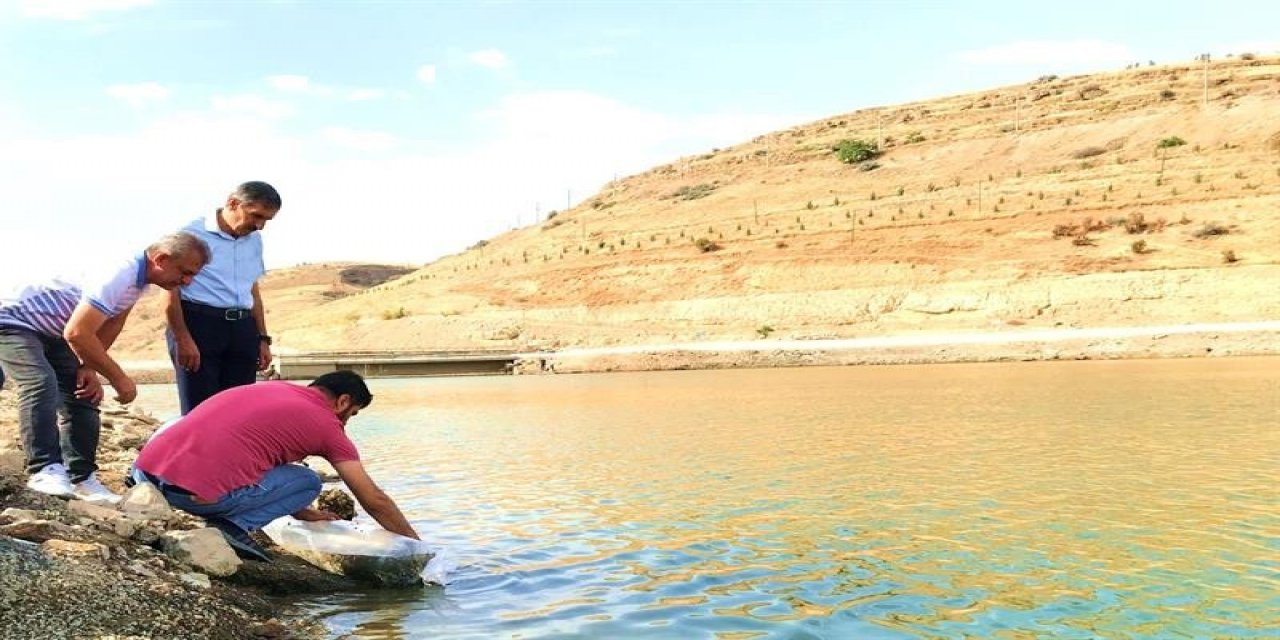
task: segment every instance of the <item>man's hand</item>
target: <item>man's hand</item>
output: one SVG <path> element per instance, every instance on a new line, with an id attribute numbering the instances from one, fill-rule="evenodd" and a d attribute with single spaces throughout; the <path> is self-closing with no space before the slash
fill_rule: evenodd
<path id="1" fill-rule="evenodd" d="M 258 371 L 266 371 L 272 362 L 272 354 L 270 346 L 265 341 L 260 341 L 259 344 Z"/>
<path id="2" fill-rule="evenodd" d="M 104 396 L 104 392 L 97 373 L 88 367 L 81 366 L 77 371 L 76 376 L 76 384 L 75 397 L 89 402 L 96 405 L 100 403 Z"/>
<path id="3" fill-rule="evenodd" d="M 191 335 L 188 333 L 181 336 L 175 335 L 176 356 L 177 364 L 186 370 L 192 372 L 196 371 L 200 368 L 201 356 L 199 349 Z"/>
<path id="4" fill-rule="evenodd" d="M 340 520 L 339 516 L 331 512 L 323 510 L 308 507 L 291 514 L 294 518 L 304 521 L 333 521 Z"/>
<path id="5" fill-rule="evenodd" d="M 111 386 L 116 390 L 115 400 L 122 404 L 127 404 L 133 401 L 137 395 L 137 390 L 136 385 L 132 379 L 127 376 L 123 376 L 122 378 L 110 381 Z"/>

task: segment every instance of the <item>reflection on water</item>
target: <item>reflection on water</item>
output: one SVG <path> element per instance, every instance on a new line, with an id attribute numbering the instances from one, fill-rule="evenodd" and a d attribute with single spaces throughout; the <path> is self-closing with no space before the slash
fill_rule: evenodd
<path id="1" fill-rule="evenodd" d="M 331 597 L 306 603 L 341 638 L 600 638 L 1273 637 L 1280 622 L 1280 474 L 1280 359 L 1225 360 L 1037 363 L 689 372 L 375 381 L 376 403 L 350 426 L 375 477 L 400 501 L 426 539 L 449 548 L 462 565 L 446 589 Z"/>

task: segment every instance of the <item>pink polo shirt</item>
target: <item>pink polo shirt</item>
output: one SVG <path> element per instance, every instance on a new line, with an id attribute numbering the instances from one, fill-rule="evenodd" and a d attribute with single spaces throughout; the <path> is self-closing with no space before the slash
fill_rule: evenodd
<path id="1" fill-rule="evenodd" d="M 220 392 L 199 405 L 187 415 L 152 438 L 143 448 L 135 464 L 140 469 L 195 494 L 201 500 L 217 500 L 232 490 L 256 483 L 270 470 L 280 465 L 297 462 L 308 456 L 321 456 L 332 464 L 359 459 L 358 451 L 347 435 L 323 391 L 282 381 L 272 381 L 236 387 Z"/>

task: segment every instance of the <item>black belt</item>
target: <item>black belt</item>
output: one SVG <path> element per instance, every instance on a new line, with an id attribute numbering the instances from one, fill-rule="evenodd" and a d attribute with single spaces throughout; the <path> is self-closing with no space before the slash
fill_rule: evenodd
<path id="1" fill-rule="evenodd" d="M 168 491 L 174 493 L 186 495 L 195 495 L 190 491 L 166 481 L 161 478 L 143 470 L 139 469 L 143 476 L 150 482 L 162 491 Z"/>
<path id="2" fill-rule="evenodd" d="M 220 318 L 227 321 L 239 321 L 252 317 L 252 310 L 241 308 L 220 308 L 184 300 L 182 306 L 185 312 L 192 313 L 197 315 Z"/>

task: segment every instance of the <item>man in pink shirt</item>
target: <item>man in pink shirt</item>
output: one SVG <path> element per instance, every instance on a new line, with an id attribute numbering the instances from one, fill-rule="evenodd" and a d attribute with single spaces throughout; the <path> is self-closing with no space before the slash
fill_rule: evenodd
<path id="1" fill-rule="evenodd" d="M 171 506 L 203 517 L 220 530 L 241 556 L 266 561 L 270 558 L 247 534 L 284 515 L 312 521 L 337 519 L 336 515 L 310 507 L 322 488 L 317 473 L 296 463 L 311 455 L 326 458 L 361 505 L 384 529 L 415 539 L 419 538 L 393 500 L 377 487 L 360 462 L 358 451 L 345 433 L 346 422 L 371 403 L 373 397 L 363 379 L 352 371 L 337 371 L 320 376 L 307 387 L 280 381 L 233 387 L 211 397 L 169 427 L 157 433 L 142 449 L 132 469 L 133 481 L 156 484 Z"/>

